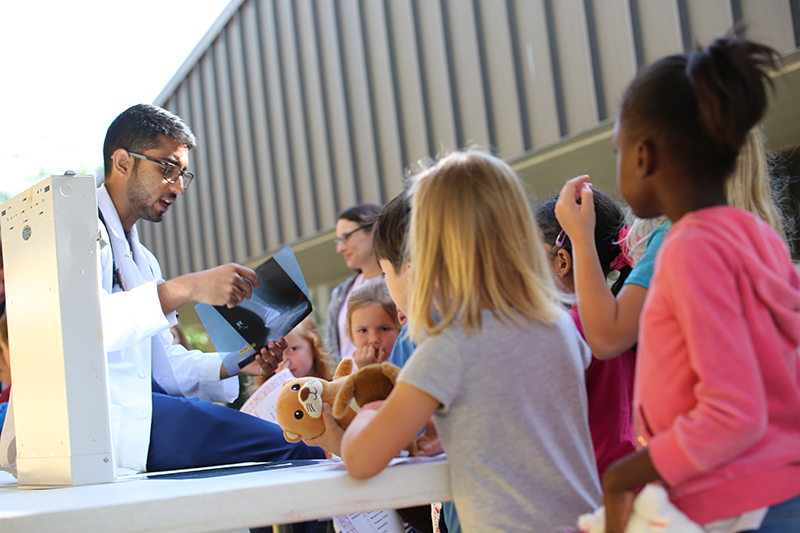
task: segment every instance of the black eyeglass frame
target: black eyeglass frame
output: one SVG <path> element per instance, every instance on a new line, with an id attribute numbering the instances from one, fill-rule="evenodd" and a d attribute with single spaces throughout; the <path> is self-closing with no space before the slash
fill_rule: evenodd
<path id="1" fill-rule="evenodd" d="M 195 177 L 193 173 L 183 170 L 177 165 L 171 162 L 155 159 L 145 155 L 128 151 L 128 154 L 134 157 L 163 165 L 164 171 L 164 178 L 168 183 L 175 184 L 178 178 L 182 179 L 183 188 L 187 189 Z M 176 169 L 178 173 L 174 179 L 169 179 L 167 176 L 170 167 Z"/>
<path id="2" fill-rule="evenodd" d="M 341 242 L 346 243 L 353 234 L 361 230 L 367 229 L 371 226 L 363 225 L 347 233 L 343 234 L 341 238 L 340 237 L 334 238 L 333 242 L 336 247 Z"/>

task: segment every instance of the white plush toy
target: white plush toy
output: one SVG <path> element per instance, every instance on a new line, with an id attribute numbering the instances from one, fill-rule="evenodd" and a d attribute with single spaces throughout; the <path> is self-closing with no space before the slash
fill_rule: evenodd
<path id="1" fill-rule="evenodd" d="M 692 521 L 669 501 L 666 491 L 662 486 L 655 484 L 649 484 L 634 500 L 632 512 L 625 531 L 627 533 L 704 533 L 704 529 Z M 588 533 L 605 533 L 605 508 L 601 507 L 593 513 L 581 515 L 578 519 L 578 526 L 580 531 Z"/>

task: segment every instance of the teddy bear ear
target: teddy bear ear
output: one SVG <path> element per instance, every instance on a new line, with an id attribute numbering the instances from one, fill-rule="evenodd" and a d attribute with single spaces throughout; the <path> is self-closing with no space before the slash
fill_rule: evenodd
<path id="1" fill-rule="evenodd" d="M 354 360 L 351 358 L 343 358 L 337 367 L 333 378 L 334 380 L 344 376 L 347 376 L 353 373 L 354 367 Z"/>
<path id="2" fill-rule="evenodd" d="M 355 391 L 355 381 L 351 375 L 344 383 L 340 389 L 336 394 L 332 411 L 334 418 L 340 418 L 344 416 L 350 403 L 353 398 Z"/>

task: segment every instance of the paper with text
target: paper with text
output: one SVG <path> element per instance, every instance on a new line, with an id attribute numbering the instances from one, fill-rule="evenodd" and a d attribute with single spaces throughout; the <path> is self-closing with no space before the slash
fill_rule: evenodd
<path id="1" fill-rule="evenodd" d="M 285 381 L 294 377 L 289 368 L 279 371 L 258 388 L 254 394 L 243 404 L 240 411 L 277 424 L 276 405 L 278 396 Z"/>
<path id="2" fill-rule="evenodd" d="M 333 518 L 342 533 L 403 533 L 404 529 L 402 521 L 396 511 L 388 510 L 377 511 L 337 517 Z"/>

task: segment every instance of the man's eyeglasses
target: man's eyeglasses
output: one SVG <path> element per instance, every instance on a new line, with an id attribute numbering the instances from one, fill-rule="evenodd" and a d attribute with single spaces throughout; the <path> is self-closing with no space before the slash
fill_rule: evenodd
<path id="1" fill-rule="evenodd" d="M 361 226 L 351 231 L 342 235 L 342 237 L 338 237 L 333 240 L 334 245 L 336 246 L 340 243 L 346 243 L 351 236 L 355 233 L 361 230 L 367 229 L 369 226 Z"/>
<path id="2" fill-rule="evenodd" d="M 183 170 L 172 162 L 155 159 L 138 153 L 128 152 L 131 156 L 156 163 L 162 165 L 162 169 L 164 173 L 164 179 L 173 185 L 179 177 L 182 178 L 183 189 L 187 189 L 194 177 L 193 173 Z"/>

